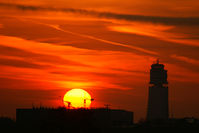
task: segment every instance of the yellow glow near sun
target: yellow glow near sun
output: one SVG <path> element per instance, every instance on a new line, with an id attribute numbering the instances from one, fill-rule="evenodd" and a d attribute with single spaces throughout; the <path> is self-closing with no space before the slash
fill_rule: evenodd
<path id="1" fill-rule="evenodd" d="M 84 107 L 88 108 L 90 106 L 91 102 L 91 97 L 89 93 L 82 89 L 74 89 L 70 90 L 65 94 L 63 99 L 64 103 L 64 104 L 67 108 L 68 107 L 69 103 L 71 107 L 80 108 Z"/>

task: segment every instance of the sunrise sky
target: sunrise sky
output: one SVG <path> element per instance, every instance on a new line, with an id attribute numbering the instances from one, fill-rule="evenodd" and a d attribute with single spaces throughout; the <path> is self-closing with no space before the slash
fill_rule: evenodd
<path id="1" fill-rule="evenodd" d="M 110 104 L 112 108 L 124 109 L 134 111 L 135 115 L 135 121 L 145 117 L 146 115 L 150 66 L 158 57 L 168 71 L 170 113 L 172 112 L 175 117 L 181 117 L 190 116 L 199 117 L 198 95 L 199 91 L 199 4 L 198 0 L 167 0 L 167 1 L 155 0 L 69 0 L 0 0 L 0 116 L 6 116 L 15 117 L 15 109 L 19 107 L 44 106 L 51 106 L 55 107 L 63 105 L 62 98 L 66 91 L 75 88 L 82 88 L 89 92 L 95 100 L 92 104 L 92 107 L 102 107 L 106 104 Z"/>

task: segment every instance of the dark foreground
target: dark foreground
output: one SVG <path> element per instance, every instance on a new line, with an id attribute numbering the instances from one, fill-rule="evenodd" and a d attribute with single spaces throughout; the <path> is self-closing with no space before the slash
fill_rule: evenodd
<path id="1" fill-rule="evenodd" d="M 98 127 L 88 127 L 80 126 L 74 127 L 60 126 L 55 124 L 53 125 L 44 125 L 40 127 L 24 127 L 17 124 L 14 120 L 7 118 L 0 118 L 0 133 L 15 133 L 13 132 L 21 133 L 133 133 L 133 132 L 137 133 L 146 132 L 146 133 L 151 132 L 157 132 L 161 133 L 163 132 L 167 133 L 172 132 L 189 132 L 187 133 L 194 132 L 198 132 L 199 130 L 199 123 L 187 122 L 183 122 L 183 121 L 176 123 L 163 123 L 159 122 L 153 123 L 143 123 L 135 124 L 129 127 L 106 127 L 102 128 Z"/>

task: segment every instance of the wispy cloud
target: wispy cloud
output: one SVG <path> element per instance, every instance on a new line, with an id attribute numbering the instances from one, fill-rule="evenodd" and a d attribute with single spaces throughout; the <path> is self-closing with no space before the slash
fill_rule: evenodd
<path id="1" fill-rule="evenodd" d="M 171 57 L 180 61 L 186 62 L 186 63 L 195 65 L 199 66 L 199 60 L 198 60 L 184 56 L 177 55 L 173 54 L 175 55 L 171 55 Z"/>
<path id="2" fill-rule="evenodd" d="M 43 65 L 29 62 L 24 60 L 18 59 L 14 59 L 4 58 L 0 57 L 0 65 L 13 66 L 13 67 L 28 68 L 41 69 L 48 68 L 51 66 L 48 65 Z"/>
<path id="3" fill-rule="evenodd" d="M 158 53 L 154 51 L 143 48 L 136 46 L 135 46 L 132 44 L 127 44 L 118 42 L 105 39 L 94 36 L 96 35 L 91 35 L 75 32 L 68 30 L 65 29 L 60 26 L 61 25 L 55 24 L 50 24 L 37 21 L 31 20 L 30 20 L 23 18 L 22 20 L 29 22 L 30 22 L 44 26 L 45 26 L 55 29 L 55 30 L 63 32 L 69 34 L 80 37 L 86 38 L 92 40 L 93 40 L 107 44 L 112 45 L 118 46 L 130 49 L 143 53 L 151 55 L 158 55 Z M 64 46 L 63 44 L 62 46 Z M 55 45 L 54 47 L 56 47 Z M 61 50 L 63 50 L 62 48 Z M 88 51 L 89 53 L 89 50 Z"/>
<path id="4" fill-rule="evenodd" d="M 178 43 L 182 44 L 195 46 L 199 46 L 199 40 L 196 38 L 192 38 L 193 35 L 188 34 L 176 31 L 177 32 L 172 32 L 174 31 L 176 27 L 175 26 L 171 26 L 158 24 L 142 23 L 134 22 L 130 24 L 117 25 L 113 25 L 108 27 L 110 30 L 114 31 L 127 33 L 140 35 L 145 36 L 153 37 L 158 39 L 170 42 Z"/>
<path id="5" fill-rule="evenodd" d="M 54 25 L 44 24 L 47 25 L 60 31 L 72 34 L 78 36 L 84 37 L 90 39 L 98 41 L 109 44 L 119 46 L 126 47 L 132 49 L 148 54 L 156 55 L 159 53 L 156 53 L 156 52 L 145 49 L 131 45 L 129 45 L 117 42 L 107 40 L 99 38 L 94 36 L 83 34 L 77 33 L 62 29 L 59 25 Z"/>
<path id="6" fill-rule="evenodd" d="M 130 76 L 135 75 L 143 77 L 145 74 L 140 66 L 137 66 L 141 63 L 145 64 L 150 62 L 154 57 L 143 55 L 139 55 L 131 53 L 126 52 L 112 51 L 101 51 L 101 52 L 94 50 L 81 49 L 69 46 L 59 46 L 47 43 L 41 43 L 16 37 L 6 36 L 0 36 L 1 41 L 0 50 L 2 52 L 0 55 L 1 59 L 0 63 L 1 75 L 0 77 L 5 78 L 19 80 L 29 80 L 29 79 L 45 83 L 46 82 L 50 82 L 56 84 L 55 86 L 67 88 L 77 87 L 82 88 L 102 88 L 105 86 L 109 88 L 128 89 L 124 86 L 127 84 L 127 80 L 120 81 L 121 76 L 126 79 Z M 118 60 L 120 60 L 121 65 L 118 65 Z M 38 79 L 38 77 L 42 77 L 42 79 Z M 130 58 L 125 58 L 128 56 Z"/>
<path id="7" fill-rule="evenodd" d="M 152 16 L 135 15 L 129 14 L 123 14 L 108 12 L 102 12 L 91 10 L 84 9 L 70 8 L 62 8 L 46 7 L 40 6 L 26 5 L 16 4 L 0 3 L 0 7 L 11 8 L 13 8 L 24 11 L 50 11 L 59 12 L 72 13 L 84 15 L 94 16 L 99 18 L 116 19 L 130 21 L 151 22 L 149 23 L 151 23 L 171 25 L 199 25 L 199 17 L 170 17 Z"/>
<path id="8" fill-rule="evenodd" d="M 65 59 L 61 57 L 56 55 L 52 55 L 49 53 L 50 54 L 45 54 L 34 52 L 28 51 L 30 50 L 25 50 L 15 47 L 4 46 L 0 45 L 0 57 L 7 57 L 5 58 L 12 57 L 20 57 L 16 59 L 21 59 L 21 57 L 28 62 L 30 62 L 30 58 L 31 58 L 31 62 L 42 62 L 47 64 L 60 65 L 64 65 L 77 66 L 88 67 L 88 65 L 81 63 L 66 59 Z"/>

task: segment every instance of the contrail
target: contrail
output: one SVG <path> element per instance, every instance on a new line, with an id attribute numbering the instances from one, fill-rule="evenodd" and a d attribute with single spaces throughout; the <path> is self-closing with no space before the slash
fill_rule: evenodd
<path id="1" fill-rule="evenodd" d="M 30 21 L 34 23 L 37 23 L 38 24 L 47 26 L 62 32 L 71 34 L 73 35 L 82 37 L 87 38 L 93 40 L 94 40 L 105 43 L 117 46 L 120 46 L 128 48 L 139 51 L 140 52 L 141 52 L 152 55 L 158 55 L 158 53 L 153 51 L 148 50 L 138 47 L 134 46 L 121 43 L 108 40 L 102 39 L 97 37 L 84 34 L 74 32 L 67 30 L 65 30 L 61 28 L 60 27 L 59 25 L 55 25 L 43 23 L 37 21 L 29 20 L 22 18 L 24 19 L 20 18 L 22 19 L 17 18 L 17 19 L 26 21 Z"/>
<path id="2" fill-rule="evenodd" d="M 153 51 L 148 50 L 138 47 L 134 46 L 121 43 L 111 41 L 103 39 L 88 35 L 84 34 L 80 34 L 80 33 L 73 32 L 66 30 L 63 29 L 58 26 L 60 25 L 57 25 L 43 24 L 46 25 L 60 31 L 74 35 L 90 39 L 105 43 L 113 45 L 120 46 L 128 48 L 142 52 L 153 55 L 157 55 L 159 54 Z"/>

